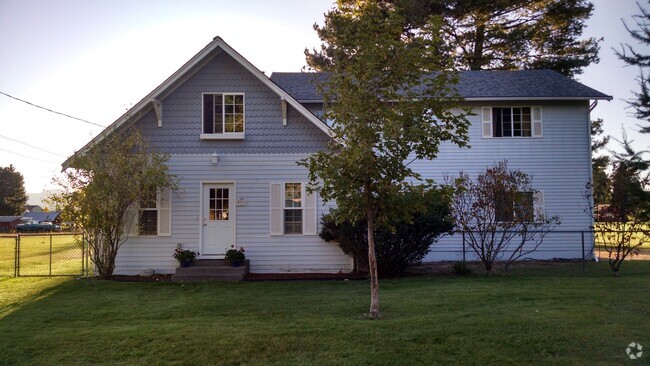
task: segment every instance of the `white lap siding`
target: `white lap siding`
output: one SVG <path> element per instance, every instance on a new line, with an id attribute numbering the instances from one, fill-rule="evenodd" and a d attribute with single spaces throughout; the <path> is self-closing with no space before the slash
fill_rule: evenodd
<path id="1" fill-rule="evenodd" d="M 116 274 L 136 274 L 147 268 L 152 268 L 159 273 L 173 273 L 177 263 L 172 254 L 177 245 L 197 251 L 199 247 L 201 225 L 200 200 L 201 182 L 212 182 L 219 181 L 235 183 L 236 197 L 246 200 L 246 205 L 236 207 L 236 245 L 244 247 L 247 256 L 251 261 L 251 272 L 262 273 L 303 272 L 318 272 L 325 273 L 348 272 L 352 270 L 352 262 L 349 256 L 345 255 L 335 243 L 327 243 L 315 235 L 270 235 L 270 184 L 280 182 L 308 182 L 306 168 L 296 165 L 297 161 L 308 155 L 302 154 L 219 154 L 219 161 L 215 166 L 211 162 L 211 154 L 173 154 L 168 163 L 171 173 L 180 179 L 180 188 L 172 194 L 172 232 L 170 237 L 131 237 L 119 251 Z M 319 230 L 321 214 L 329 209 L 319 197 L 317 203 L 317 217 Z M 234 198 L 230 204 L 236 204 Z"/>

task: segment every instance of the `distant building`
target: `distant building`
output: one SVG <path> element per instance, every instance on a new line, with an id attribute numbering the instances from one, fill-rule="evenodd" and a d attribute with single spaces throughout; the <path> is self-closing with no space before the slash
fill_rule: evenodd
<path id="1" fill-rule="evenodd" d="M 19 224 L 21 220 L 21 216 L 0 216 L 0 233 L 14 232 L 15 231 L 15 227 Z"/>
<path id="2" fill-rule="evenodd" d="M 43 212 L 43 210 L 41 206 L 37 205 L 26 205 L 26 212 Z"/>
<path id="3" fill-rule="evenodd" d="M 32 221 L 41 222 L 46 221 L 56 223 L 60 223 L 59 217 L 62 212 L 26 212 L 19 221 L 24 222 L 28 222 Z"/>

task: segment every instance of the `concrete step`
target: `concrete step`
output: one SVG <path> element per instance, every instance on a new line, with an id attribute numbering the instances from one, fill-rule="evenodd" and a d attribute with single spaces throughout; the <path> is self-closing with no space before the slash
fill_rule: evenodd
<path id="1" fill-rule="evenodd" d="M 188 267 L 176 267 L 176 274 L 172 276 L 172 281 L 177 282 L 219 281 L 241 281 L 249 273 L 250 261 L 246 260 L 238 267 L 233 267 L 222 260 L 199 260 L 194 262 Z"/>

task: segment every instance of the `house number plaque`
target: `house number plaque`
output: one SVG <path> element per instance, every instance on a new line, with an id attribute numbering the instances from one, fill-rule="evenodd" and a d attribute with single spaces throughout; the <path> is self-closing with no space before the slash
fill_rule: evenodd
<path id="1" fill-rule="evenodd" d="M 236 201 L 236 205 L 239 206 L 246 206 L 247 204 L 247 200 L 245 198 L 239 197 L 238 197 Z"/>

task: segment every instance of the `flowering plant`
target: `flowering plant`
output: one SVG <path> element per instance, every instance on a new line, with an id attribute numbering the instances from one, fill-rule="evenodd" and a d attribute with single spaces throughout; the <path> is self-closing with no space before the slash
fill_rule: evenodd
<path id="1" fill-rule="evenodd" d="M 245 257 L 244 251 L 245 253 L 245 251 L 243 247 L 238 248 L 238 249 L 233 245 L 231 245 L 231 249 L 228 249 L 225 254 L 225 260 L 230 263 L 239 263 L 243 261 L 244 261 Z"/>
<path id="2" fill-rule="evenodd" d="M 189 261 L 193 261 L 199 253 L 192 251 L 188 249 L 177 248 L 174 252 L 173 257 L 179 261 L 180 262 Z"/>

